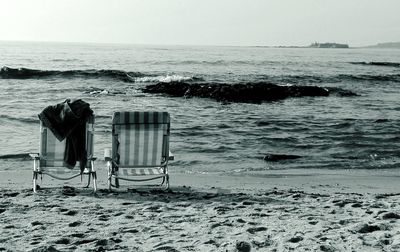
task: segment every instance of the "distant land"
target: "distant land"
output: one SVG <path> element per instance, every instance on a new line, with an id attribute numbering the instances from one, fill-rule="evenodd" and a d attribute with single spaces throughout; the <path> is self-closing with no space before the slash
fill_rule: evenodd
<path id="1" fill-rule="evenodd" d="M 350 48 L 348 44 L 337 43 L 327 42 L 323 43 L 315 42 L 307 46 L 275 46 L 273 47 L 284 48 Z"/>
<path id="2" fill-rule="evenodd" d="M 332 43 L 329 42 L 325 43 L 321 43 L 315 42 L 313 43 L 309 46 L 307 47 L 316 48 L 349 48 L 349 46 L 348 44 Z"/>
<path id="3" fill-rule="evenodd" d="M 391 42 L 379 43 L 375 45 L 363 46 L 351 47 L 347 44 L 342 43 L 338 43 L 326 42 L 324 43 L 315 42 L 307 46 L 254 46 L 256 47 L 260 47 L 281 48 L 346 48 L 364 48 L 391 49 L 400 49 L 400 42 Z"/>
<path id="4" fill-rule="evenodd" d="M 366 48 L 384 48 L 382 49 L 386 48 L 395 49 L 393 48 L 398 49 L 400 49 L 400 42 L 387 42 L 385 43 L 377 43 L 379 44 L 363 47 Z"/>

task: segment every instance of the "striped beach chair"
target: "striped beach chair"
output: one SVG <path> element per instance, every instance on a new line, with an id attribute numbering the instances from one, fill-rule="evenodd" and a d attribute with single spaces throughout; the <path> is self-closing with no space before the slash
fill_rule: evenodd
<path id="1" fill-rule="evenodd" d="M 105 158 L 108 168 L 108 180 L 109 190 L 113 187 L 119 187 L 119 180 L 123 180 L 140 182 L 158 179 L 162 180 L 160 186 L 169 189 L 168 161 L 174 159 L 169 150 L 170 122 L 170 115 L 166 112 L 115 112 L 112 121 L 112 150 L 105 150 Z M 114 177 L 116 183 L 111 183 Z"/>
<path id="2" fill-rule="evenodd" d="M 79 176 L 81 176 L 79 167 L 75 167 L 74 169 L 70 169 L 65 166 L 64 159 L 65 146 L 66 140 L 60 142 L 49 129 L 40 122 L 40 142 L 39 153 L 31 153 L 30 155 L 33 159 L 34 163 L 33 170 L 33 191 L 36 192 L 38 180 L 38 176 L 48 175 L 53 178 L 61 180 L 69 180 Z M 85 187 L 89 187 L 91 177 L 92 177 L 94 190 L 95 192 L 97 190 L 96 177 L 96 172 L 94 168 L 93 146 L 94 124 L 94 115 L 91 115 L 86 123 L 86 142 L 87 162 L 84 170 L 83 175 L 88 175 L 88 183 Z"/>

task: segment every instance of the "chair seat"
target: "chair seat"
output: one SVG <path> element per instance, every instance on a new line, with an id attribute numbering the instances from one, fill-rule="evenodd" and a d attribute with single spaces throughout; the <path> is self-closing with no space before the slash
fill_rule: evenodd
<path id="1" fill-rule="evenodd" d="M 40 168 L 40 172 L 42 172 L 56 174 L 60 174 L 71 175 L 80 173 L 79 167 L 75 167 L 74 169 L 70 169 L 65 167 L 42 167 Z M 83 174 L 88 174 L 90 173 L 90 169 L 86 168 L 85 167 Z"/>
<path id="2" fill-rule="evenodd" d="M 155 168 L 119 168 L 119 171 L 118 176 L 150 176 L 157 175 L 157 176 L 161 175 L 165 175 L 162 170 L 163 169 Z"/>

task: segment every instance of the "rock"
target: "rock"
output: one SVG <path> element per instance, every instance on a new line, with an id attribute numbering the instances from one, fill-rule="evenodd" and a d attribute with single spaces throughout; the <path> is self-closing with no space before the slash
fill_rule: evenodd
<path id="1" fill-rule="evenodd" d="M 160 83 L 147 86 L 141 90 L 146 93 L 162 93 L 179 97 L 191 97 L 210 98 L 218 101 L 231 102 L 257 103 L 280 100 L 291 97 L 316 96 L 328 96 L 329 92 L 327 89 L 315 86 L 282 86 L 264 82 L 255 83 L 233 84 L 218 84 L 214 83 L 204 84 L 190 84 L 183 82 L 172 82 L 166 83 L 160 82 Z"/>
<path id="2" fill-rule="evenodd" d="M 263 160 L 273 162 L 284 160 L 292 159 L 296 159 L 301 158 L 301 156 L 295 155 L 277 154 L 270 154 L 266 153 L 263 159 Z"/>

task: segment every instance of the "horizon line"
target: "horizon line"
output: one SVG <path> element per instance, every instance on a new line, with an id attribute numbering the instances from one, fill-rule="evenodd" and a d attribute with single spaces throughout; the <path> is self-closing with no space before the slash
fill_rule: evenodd
<path id="1" fill-rule="evenodd" d="M 154 46 L 192 46 L 199 47 L 203 46 L 208 47 L 256 47 L 277 48 L 281 47 L 284 48 L 307 48 L 316 41 L 314 41 L 307 45 L 231 45 L 225 44 L 227 45 L 209 44 L 169 44 L 147 43 L 143 43 L 121 42 L 106 42 L 84 41 L 70 41 L 48 40 L 6 40 L 0 39 L 0 42 L 5 42 L 5 43 L 9 42 L 24 43 L 48 43 L 71 44 L 86 44 L 109 45 L 128 45 L 147 46 L 145 45 Z M 381 44 L 390 43 L 400 43 L 400 42 L 395 42 L 392 41 L 388 42 L 381 42 L 374 44 L 355 46 L 350 46 L 351 45 L 346 43 L 330 42 L 316 42 L 319 43 L 328 43 L 347 44 L 351 48 L 358 48 L 369 47 Z"/>

